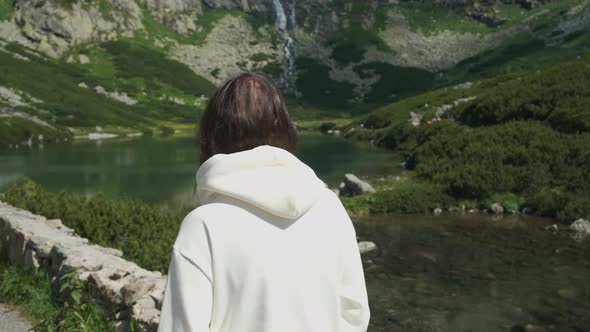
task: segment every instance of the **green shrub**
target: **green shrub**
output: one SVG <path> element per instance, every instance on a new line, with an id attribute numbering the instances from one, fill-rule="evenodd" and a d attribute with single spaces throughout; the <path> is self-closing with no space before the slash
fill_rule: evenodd
<path id="1" fill-rule="evenodd" d="M 0 0 L 0 21 L 2 21 L 10 19 L 14 10 L 14 1 L 12 0 Z"/>
<path id="2" fill-rule="evenodd" d="M 98 0 L 98 7 L 101 14 L 104 19 L 112 19 L 112 14 L 110 13 L 114 10 L 113 9 L 112 3 L 108 0 Z"/>
<path id="3" fill-rule="evenodd" d="M 337 109 L 348 108 L 350 105 L 350 99 L 353 95 L 354 84 L 332 80 L 329 75 L 330 67 L 321 63 L 317 60 L 305 57 L 298 57 L 296 60 L 296 65 L 299 71 L 296 83 L 297 88 L 302 94 L 302 99 L 310 104 L 332 109 Z"/>
<path id="4" fill-rule="evenodd" d="M 590 97 L 590 77 L 589 58 L 550 67 L 542 71 L 530 71 L 523 75 L 515 75 L 499 81 L 497 85 L 490 89 L 458 114 L 459 120 L 471 126 L 483 126 L 497 124 L 517 120 L 535 120 L 546 121 L 555 129 L 570 133 L 590 130 L 590 114 L 587 107 Z"/>
<path id="5" fill-rule="evenodd" d="M 425 137 L 426 135 L 422 132 L 420 132 L 421 129 L 407 125 L 406 123 L 399 123 L 389 127 L 383 131 L 383 136 L 378 140 L 379 145 L 392 150 L 399 150 L 404 152 L 409 149 L 410 146 L 414 147 L 417 143 L 418 136 L 423 133 Z"/>
<path id="6" fill-rule="evenodd" d="M 268 54 L 260 52 L 259 52 L 250 56 L 250 60 L 254 62 L 260 62 L 264 61 L 271 60 L 275 59 L 276 56 L 272 54 Z"/>
<path id="7" fill-rule="evenodd" d="M 415 31 L 420 31 L 425 34 L 431 34 L 447 30 L 461 32 L 484 33 L 489 33 L 496 30 L 485 25 L 472 18 L 466 17 L 454 11 L 436 3 L 424 1 L 425 2 L 402 2 L 400 5 L 400 10 L 408 21 L 411 29 Z M 461 7 L 461 4 L 457 4 L 456 7 Z"/>
<path id="8" fill-rule="evenodd" d="M 118 76 L 125 79 L 140 78 L 167 84 L 189 95 L 199 96 L 203 95 L 207 96 L 211 94 L 215 88 L 213 84 L 202 77 L 196 74 L 185 65 L 181 63 L 167 58 L 164 54 L 142 45 L 135 45 L 121 41 L 113 41 L 101 44 L 113 58 L 117 71 Z"/>
<path id="9" fill-rule="evenodd" d="M 387 63 L 377 62 L 372 62 L 359 65 L 353 68 L 362 77 L 371 77 L 376 75 L 380 78 L 371 87 L 368 93 L 365 97 L 365 102 L 373 104 L 381 104 L 401 99 L 401 98 L 417 94 L 431 89 L 434 85 L 435 77 L 434 73 L 418 68 L 395 66 Z"/>
<path id="10" fill-rule="evenodd" d="M 579 195 L 575 194 L 573 195 L 568 195 L 567 201 L 563 207 L 559 210 L 555 216 L 561 221 L 570 222 L 575 220 L 579 218 L 590 219 L 590 195 Z"/>
<path id="11" fill-rule="evenodd" d="M 15 58 L 10 53 L 0 52 L 0 84 L 20 90 L 43 101 L 39 108 L 49 111 L 57 125 L 68 126 L 91 126 L 112 124 L 130 127 L 141 127 L 149 124 L 149 122 L 137 114 L 138 108 L 127 105 L 99 94 L 89 89 L 82 88 L 77 85 L 83 81 L 88 83 L 92 81 L 86 70 L 62 62 L 58 62 L 48 59 L 37 57 L 24 51 L 22 46 L 13 43 L 5 47 L 11 51 L 23 55 L 32 60 L 28 61 Z"/>
<path id="12" fill-rule="evenodd" d="M 554 190 L 553 191 L 545 190 L 537 193 L 528 198 L 525 204 L 527 207 L 532 208 L 535 213 L 539 215 L 557 218 L 558 220 L 566 222 L 571 222 L 579 218 L 590 219 L 590 195 L 581 193 L 576 194 Z"/>
<path id="13" fill-rule="evenodd" d="M 38 124 L 29 120 L 19 117 L 0 117 L 0 146 L 5 147 L 10 144 L 21 144 L 31 139 L 32 144 L 36 144 L 46 142 L 52 142 L 68 140 L 72 139 L 72 134 L 64 128 L 53 128 Z M 41 142 L 39 138 L 40 134 L 44 138 Z"/>
<path id="14" fill-rule="evenodd" d="M 368 213 L 375 214 L 406 213 L 423 213 L 428 212 L 437 207 L 447 207 L 452 205 L 454 201 L 451 197 L 444 193 L 442 186 L 411 180 L 405 180 L 395 184 L 391 189 L 380 191 L 374 194 L 369 194 L 361 195 L 349 198 L 345 197 L 341 198 L 344 205 L 348 210 L 354 214 L 364 214 Z"/>
<path id="15" fill-rule="evenodd" d="M 325 133 L 329 131 L 330 130 L 334 129 L 336 127 L 336 123 L 330 122 L 323 122 L 319 127 L 320 132 Z"/>
<path id="16" fill-rule="evenodd" d="M 442 186 L 432 184 L 410 181 L 402 181 L 392 189 L 379 192 L 375 195 L 368 210 L 372 213 L 424 213 L 438 207 L 447 207 L 451 205 L 453 201 L 451 197 L 444 193 Z"/>
<path id="17" fill-rule="evenodd" d="M 37 184 L 29 180 L 23 180 L 9 188 L 5 193 L 3 200 L 11 204 L 51 218 L 60 218 L 66 226 L 73 228 L 78 234 L 89 239 L 97 244 L 122 250 L 125 258 L 135 261 L 142 267 L 153 270 L 166 271 L 172 246 L 182 219 L 180 215 L 153 207 L 138 200 L 125 197 L 109 198 L 99 193 L 89 198 L 83 194 L 63 192 L 56 193 L 43 191 Z"/>
<path id="18" fill-rule="evenodd" d="M 328 38 L 328 45 L 333 48 L 332 57 L 338 64 L 343 65 L 351 63 L 356 63 L 362 60 L 368 46 L 374 46 L 383 51 L 391 51 L 387 45 L 379 35 L 377 29 L 384 27 L 386 16 L 386 8 L 379 6 L 372 6 L 365 1 L 353 0 L 349 9 L 342 7 L 338 8 L 339 11 L 348 14 L 348 26 L 344 29 L 339 30 Z M 375 27 L 371 28 L 366 27 L 367 17 L 375 17 Z M 344 4 L 341 2 L 334 5 L 339 6 Z"/>
<path id="19" fill-rule="evenodd" d="M 503 194 L 494 194 L 491 198 L 489 204 L 484 205 L 488 208 L 491 203 L 498 203 L 503 207 L 505 211 L 510 212 L 519 212 L 526 200 L 522 197 L 518 196 L 512 193 L 507 193 Z"/>
<path id="20" fill-rule="evenodd" d="M 350 63 L 355 63 L 359 62 L 363 60 L 366 49 L 358 47 L 357 44 L 349 40 L 345 40 L 336 45 L 335 46 L 332 51 L 331 57 L 338 63 L 342 65 L 346 65 Z"/>
<path id="21" fill-rule="evenodd" d="M 563 135 L 537 122 L 511 122 L 506 124 L 475 129 L 470 129 L 448 122 L 430 126 L 432 134 L 425 138 L 419 138 L 419 146 L 414 150 L 408 164 L 415 169 L 418 177 L 448 186 L 450 192 L 454 197 L 470 199 L 483 199 L 495 193 L 513 192 L 518 193 L 531 193 L 543 188 L 550 187 L 560 184 L 567 159 L 569 141 L 578 139 Z"/>

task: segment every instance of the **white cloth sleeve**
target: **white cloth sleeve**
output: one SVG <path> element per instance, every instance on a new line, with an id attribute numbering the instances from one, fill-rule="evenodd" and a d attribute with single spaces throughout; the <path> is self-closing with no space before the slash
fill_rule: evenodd
<path id="1" fill-rule="evenodd" d="M 340 290 L 340 299 L 341 326 L 340 331 L 353 332 L 366 332 L 369 322 L 370 316 L 370 312 L 363 268 L 357 241 L 356 240 L 356 233 L 349 217 L 346 215 L 346 229 L 342 244 L 342 270 Z"/>
<path id="2" fill-rule="evenodd" d="M 172 254 L 161 312 L 160 323 L 158 328 L 158 332 L 208 332 L 211 319 L 212 307 L 212 285 L 210 280 L 197 266 L 181 253 L 175 249 Z"/>

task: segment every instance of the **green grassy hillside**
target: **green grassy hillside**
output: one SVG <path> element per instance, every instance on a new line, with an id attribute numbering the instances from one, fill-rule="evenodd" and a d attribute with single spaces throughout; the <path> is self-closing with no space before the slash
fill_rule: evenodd
<path id="1" fill-rule="evenodd" d="M 5 129 L 0 135 L 0 145 L 19 144 L 33 136 L 43 135 L 46 141 L 71 137 L 71 132 L 66 128 L 71 127 L 85 131 L 92 130 L 95 126 L 128 128 L 136 131 L 149 132 L 158 126 L 159 121 L 193 123 L 197 121 L 199 112 L 204 106 L 204 98 L 213 92 L 213 84 L 190 71 L 185 65 L 167 58 L 165 54 L 155 49 L 128 41 L 115 41 L 73 50 L 60 60 L 48 59 L 17 44 L 8 44 L 0 54 L 0 85 L 36 100 L 26 105 L 14 106 L 4 103 L 4 108 L 39 118 L 53 127 L 41 126 L 23 118 L 0 117 L 0 127 Z M 101 87 L 108 93 L 126 94 L 136 104 L 127 104 L 94 90 Z M 82 56 L 89 59 L 89 63 L 82 64 L 71 60 Z"/>
<path id="2" fill-rule="evenodd" d="M 403 153 L 414 180 L 438 186 L 443 193 L 453 198 L 455 202 L 445 204 L 464 204 L 472 207 L 487 206 L 496 200 L 511 209 L 532 208 L 539 214 L 557 217 L 565 221 L 590 216 L 590 106 L 590 55 L 578 59 L 536 70 L 503 76 L 466 85 L 445 88 L 389 105 L 373 112 L 358 122 L 356 127 L 348 129 L 348 136 L 363 140 L 370 140 L 383 147 Z M 418 126 L 411 125 L 410 112 L 425 116 Z"/>

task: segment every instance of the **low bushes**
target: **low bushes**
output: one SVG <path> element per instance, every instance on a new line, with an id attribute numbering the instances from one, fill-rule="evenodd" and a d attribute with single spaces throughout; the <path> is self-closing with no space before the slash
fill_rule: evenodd
<path id="1" fill-rule="evenodd" d="M 531 207 L 540 215 L 556 217 L 564 221 L 590 217 L 590 112 L 587 101 L 590 96 L 590 57 L 586 56 L 571 62 L 554 65 L 540 70 L 511 75 L 471 84 L 469 88 L 459 87 L 442 89 L 386 106 L 366 116 L 363 120 L 364 128 L 355 130 L 351 137 L 370 140 L 383 147 L 400 152 L 406 158 L 406 167 L 413 171 L 416 179 L 440 187 L 444 193 L 459 201 L 477 202 L 480 207 L 489 207 L 490 202 L 500 202 L 508 211 Z M 434 111 L 444 105 L 446 110 L 441 121 L 414 126 L 409 123 L 410 112 L 423 113 L 426 120 L 436 115 Z M 395 205 L 395 198 L 390 204 Z"/>
<path id="2" fill-rule="evenodd" d="M 167 58 L 165 54 L 154 50 L 142 45 L 136 45 L 129 43 L 120 41 L 105 42 L 101 45 L 113 58 L 117 71 L 118 77 L 126 79 L 141 78 L 146 80 L 168 84 L 188 95 L 200 96 L 202 95 L 209 96 L 213 92 L 215 88 L 213 84 L 192 71 L 184 64 Z"/>
<path id="3" fill-rule="evenodd" d="M 72 134 L 65 128 L 52 128 L 38 124 L 26 119 L 19 117 L 0 117 L 0 147 L 4 147 L 11 144 L 21 144 L 28 141 L 30 138 L 32 143 L 52 142 L 68 140 L 72 138 Z M 39 139 L 41 134 L 42 140 Z"/>
<path id="4" fill-rule="evenodd" d="M 80 235 L 88 238 L 93 242 L 103 246 L 116 248 L 122 250 L 125 258 L 134 261 L 144 268 L 153 270 L 166 271 L 168 266 L 169 255 L 182 219 L 181 215 L 154 207 L 135 199 L 124 197 L 109 198 L 101 194 L 97 194 L 89 198 L 85 194 L 61 192 L 57 193 L 43 191 L 37 184 L 29 180 L 23 180 L 5 191 L 3 200 L 13 205 L 50 218 L 60 218 L 64 224 L 73 229 Z"/>
<path id="5" fill-rule="evenodd" d="M 394 183 L 391 188 L 372 194 L 367 194 L 349 198 L 345 197 L 341 198 L 344 205 L 349 211 L 356 215 L 369 213 L 374 214 L 403 213 L 423 213 L 428 212 L 437 207 L 448 207 L 452 205 L 454 200 L 444 192 L 443 187 L 423 182 L 418 182 L 414 180 L 407 179 L 402 181 Z"/>

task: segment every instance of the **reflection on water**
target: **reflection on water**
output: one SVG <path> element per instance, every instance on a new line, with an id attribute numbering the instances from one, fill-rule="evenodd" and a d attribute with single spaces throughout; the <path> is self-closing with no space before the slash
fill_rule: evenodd
<path id="1" fill-rule="evenodd" d="M 100 191 L 112 194 L 124 193 L 151 202 L 166 205 L 176 209 L 193 206 L 196 202 L 193 196 L 194 178 L 198 163 L 198 149 L 194 140 L 190 138 L 164 140 L 160 139 L 143 139 L 120 141 L 87 141 L 69 145 L 50 145 L 41 150 L 10 150 L 0 152 L 0 191 L 21 177 L 28 176 L 49 190 L 57 191 L 61 190 L 83 192 L 90 194 Z M 390 153 L 363 145 L 358 145 L 338 138 L 308 135 L 300 137 L 299 157 L 313 168 L 323 180 L 331 184 L 336 184 L 344 173 L 351 172 L 360 175 L 383 175 L 399 172 L 399 160 Z"/>
<path id="2" fill-rule="evenodd" d="M 403 216 L 373 217 L 369 220 L 360 220 L 356 227 L 359 238 L 373 240 L 381 248 L 376 257 L 366 258 L 366 272 L 373 316 L 371 332 L 394 331 L 414 332 L 423 331 L 475 332 L 526 331 L 590 331 L 590 241 L 578 243 L 570 238 L 567 230 L 555 232 L 547 230 L 548 220 L 510 216 L 496 221 L 489 216 Z"/>

